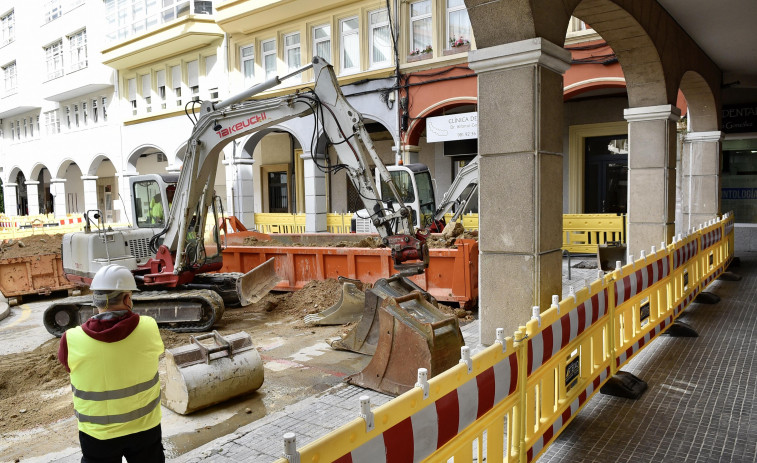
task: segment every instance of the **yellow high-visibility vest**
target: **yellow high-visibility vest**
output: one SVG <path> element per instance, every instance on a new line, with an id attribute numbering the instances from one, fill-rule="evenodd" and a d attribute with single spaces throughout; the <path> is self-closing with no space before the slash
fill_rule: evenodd
<path id="1" fill-rule="evenodd" d="M 138 325 L 132 333 L 123 340 L 111 343 L 99 341 L 90 337 L 79 327 L 69 329 L 66 333 L 67 347 L 75 413 L 77 417 L 79 430 L 97 439 L 109 439 L 151 429 L 158 425 L 161 419 L 160 396 L 160 385 L 158 373 L 158 359 L 164 348 L 155 320 L 145 316 L 140 316 Z"/>

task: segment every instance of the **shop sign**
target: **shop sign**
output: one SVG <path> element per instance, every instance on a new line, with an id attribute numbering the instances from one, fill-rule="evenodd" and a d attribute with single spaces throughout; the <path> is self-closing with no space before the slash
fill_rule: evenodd
<path id="1" fill-rule="evenodd" d="M 757 104 L 753 103 L 751 104 L 728 106 L 724 106 L 722 110 L 722 122 L 723 132 L 728 133 L 734 133 L 757 132 Z"/>
<path id="2" fill-rule="evenodd" d="M 478 137 L 478 133 L 477 112 L 470 112 L 433 117 L 426 118 L 426 133 L 428 142 L 440 142 L 467 139 L 474 139 Z"/>

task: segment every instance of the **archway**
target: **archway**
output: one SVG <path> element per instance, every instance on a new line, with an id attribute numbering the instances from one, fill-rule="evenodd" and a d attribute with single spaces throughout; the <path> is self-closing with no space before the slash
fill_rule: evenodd
<path id="1" fill-rule="evenodd" d="M 168 166 L 168 160 L 165 151 L 154 145 L 143 145 L 133 150 L 129 155 L 127 159 L 127 173 L 134 174 L 165 173 Z"/>
<path id="2" fill-rule="evenodd" d="M 28 198 L 28 194 L 26 182 L 26 177 L 20 169 L 15 176 L 16 190 L 16 215 L 29 215 Z"/>
<path id="3" fill-rule="evenodd" d="M 108 156 L 103 154 L 97 154 L 90 163 L 84 180 L 86 193 L 85 198 L 88 208 L 100 210 L 103 215 L 103 220 L 107 223 L 115 223 L 119 222 L 126 217 L 126 211 L 130 210 L 126 204 L 123 204 L 120 186 L 116 168 Z"/>
<path id="4" fill-rule="evenodd" d="M 58 167 L 56 177 L 53 181 L 53 193 L 54 197 L 56 214 L 62 215 L 71 214 L 80 214 L 85 212 L 84 187 L 84 183 L 82 179 L 83 174 L 77 163 L 70 159 L 64 159 Z"/>

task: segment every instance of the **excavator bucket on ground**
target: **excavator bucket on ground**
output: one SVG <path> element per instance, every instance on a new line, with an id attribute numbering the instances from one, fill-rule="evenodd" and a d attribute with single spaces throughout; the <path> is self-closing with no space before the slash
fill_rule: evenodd
<path id="1" fill-rule="evenodd" d="M 361 318 L 365 304 L 365 294 L 364 290 L 365 286 L 361 281 L 346 278 L 339 276 L 338 280 L 342 285 L 342 293 L 338 302 L 320 313 L 305 315 L 304 322 L 309 325 L 337 325 L 355 322 Z"/>
<path id="2" fill-rule="evenodd" d="M 378 312 L 379 339 L 371 361 L 365 369 L 347 379 L 349 383 L 394 395 L 400 395 L 415 386 L 418 368 L 426 368 L 430 378 L 457 364 L 460 358 L 460 351 L 464 343 L 457 318 L 453 316 L 447 316 L 426 300 L 421 292 L 413 291 L 412 293 L 398 297 L 387 297 L 380 306 Z"/>
<path id="3" fill-rule="evenodd" d="M 256 302 L 263 298 L 265 295 L 281 281 L 281 277 L 276 273 L 274 263 L 276 259 L 272 257 L 262 264 L 259 265 L 243 275 L 236 281 L 236 287 L 241 306 L 245 306 Z"/>
<path id="4" fill-rule="evenodd" d="M 244 332 L 221 336 L 216 330 L 211 333 L 198 336 L 192 336 L 189 344 L 166 350 L 166 376 L 163 405 L 180 414 L 185 415 L 240 395 L 251 393 L 262 386 L 264 379 L 263 363 L 259 354 L 253 345 L 250 335 Z M 212 343 L 202 342 L 212 339 Z"/>
<path id="5" fill-rule="evenodd" d="M 420 292 L 431 305 L 437 305 L 436 300 L 409 279 L 399 275 L 395 275 L 389 278 L 377 280 L 373 287 L 365 292 L 364 303 L 359 321 L 344 337 L 331 342 L 331 347 L 340 350 L 346 350 L 373 356 L 379 339 L 379 321 L 378 312 L 381 305 L 387 298 L 394 298 L 404 296 L 414 291 Z"/>

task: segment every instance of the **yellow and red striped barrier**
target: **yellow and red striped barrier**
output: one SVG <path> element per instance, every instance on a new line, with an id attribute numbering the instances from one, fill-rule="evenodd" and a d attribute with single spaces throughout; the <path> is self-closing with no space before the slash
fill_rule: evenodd
<path id="1" fill-rule="evenodd" d="M 733 216 L 729 213 L 691 234 L 646 255 L 611 273 L 603 275 L 587 287 L 552 305 L 549 309 L 531 319 L 512 336 L 505 338 L 502 329 L 497 329 L 497 342 L 470 358 L 464 346 L 460 364 L 427 381 L 420 376 L 415 388 L 372 411 L 364 405 L 360 417 L 297 450 L 295 434 L 285 434 L 285 458 L 277 462 L 390 462 L 447 461 L 452 458 L 457 462 L 486 461 L 531 462 L 540 456 L 605 382 L 655 338 L 665 331 L 701 291 L 727 268 L 733 257 Z"/>

